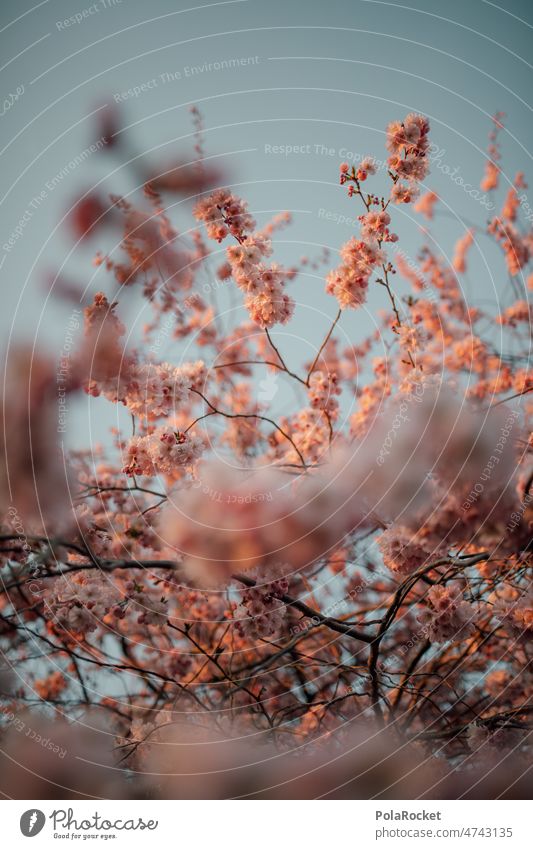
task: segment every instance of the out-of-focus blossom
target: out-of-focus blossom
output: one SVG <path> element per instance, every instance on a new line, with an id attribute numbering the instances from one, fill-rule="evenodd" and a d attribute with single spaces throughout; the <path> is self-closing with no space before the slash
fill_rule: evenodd
<path id="1" fill-rule="evenodd" d="M 3 398 L 3 426 L 0 436 L 0 470 L 1 512 L 10 511 L 11 521 L 23 527 L 27 521 L 31 526 L 55 528 L 69 527 L 72 520 L 70 490 L 72 483 L 68 466 L 60 449 L 59 438 L 65 427 L 68 404 L 67 375 L 58 382 L 54 363 L 28 348 L 17 348 L 8 353 Z"/>
<path id="2" fill-rule="evenodd" d="M 110 743 L 113 729 L 94 714 L 86 713 L 76 721 L 68 721 L 61 713 L 50 719 L 35 711 L 23 710 L 10 720 L 3 740 L 0 761 L 1 789 L 5 795 L 17 799 L 46 799 L 129 798 L 128 784 L 124 775 L 117 771 Z"/>
<path id="3" fill-rule="evenodd" d="M 466 273 L 466 257 L 474 239 L 473 232 L 469 230 L 456 242 L 452 264 L 457 273 Z"/>
<path id="4" fill-rule="evenodd" d="M 486 192 L 492 191 L 498 188 L 499 182 L 500 169 L 497 163 L 501 157 L 498 139 L 498 135 L 503 126 L 502 122 L 505 115 L 503 112 L 496 112 L 492 119 L 494 125 L 489 134 L 488 157 L 485 166 L 485 171 L 484 176 L 480 184 L 480 188 Z"/>
<path id="5" fill-rule="evenodd" d="M 439 199 L 437 194 L 433 191 L 429 191 L 422 194 L 414 206 L 414 210 L 424 216 L 428 220 L 432 220 L 434 217 L 434 207 Z"/>
<path id="6" fill-rule="evenodd" d="M 321 474 L 314 474 L 292 485 L 282 473 L 271 468 L 260 470 L 251 475 L 233 469 L 218 461 L 201 466 L 198 479 L 192 488 L 179 488 L 171 497 L 161 518 L 161 534 L 164 541 L 183 555 L 186 568 L 193 579 L 212 586 L 222 580 L 228 580 L 233 572 L 247 570 L 260 564 L 265 568 L 284 561 L 294 570 L 305 568 L 322 556 L 359 522 L 364 522 L 363 498 L 356 495 L 357 483 L 345 469 L 345 456 L 340 456 Z"/>
<path id="7" fill-rule="evenodd" d="M 69 216 L 69 222 L 75 239 L 84 239 L 95 234 L 96 230 L 100 229 L 104 226 L 106 217 L 109 212 L 109 203 L 105 203 L 96 192 L 91 192 L 83 194 L 73 204 Z"/>

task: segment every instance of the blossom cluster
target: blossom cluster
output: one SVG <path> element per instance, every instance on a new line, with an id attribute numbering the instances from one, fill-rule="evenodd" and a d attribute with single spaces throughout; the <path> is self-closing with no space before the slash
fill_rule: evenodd
<path id="1" fill-rule="evenodd" d="M 102 292 L 95 296 L 93 304 L 85 309 L 85 331 L 86 343 L 78 360 L 77 369 L 85 379 L 87 392 L 95 397 L 102 395 L 114 402 L 120 401 L 135 415 L 151 420 L 170 416 L 191 398 L 191 390 L 202 390 L 206 377 L 205 364 L 200 360 L 177 366 L 168 363 L 140 362 L 135 352 L 129 352 L 120 344 L 120 337 L 124 335 L 125 328 L 115 313 L 116 303 L 110 303 Z"/>
<path id="2" fill-rule="evenodd" d="M 208 235 L 212 239 L 220 242 L 229 235 L 242 239 L 246 233 L 250 233 L 255 228 L 255 220 L 248 212 L 246 203 L 227 189 L 222 188 L 217 190 L 197 203 L 194 209 L 194 215 L 196 219 L 205 223 Z"/>
<path id="3" fill-rule="evenodd" d="M 115 587 L 113 582 L 102 577 L 82 574 L 72 577 L 74 578 L 66 584 L 58 578 L 50 594 L 48 602 L 52 616 L 53 621 L 69 632 L 85 634 L 96 631 L 103 622 L 105 616 L 111 613 L 120 616 L 122 598 L 119 590 Z"/>
<path id="4" fill-rule="evenodd" d="M 439 643 L 464 640 L 475 631 L 475 623 L 478 613 L 476 607 L 462 598 L 462 587 L 459 581 L 442 586 L 438 585 L 430 588 L 427 595 L 428 608 L 419 614 L 419 621 L 423 623 L 427 631 L 428 637 L 432 642 Z"/>
<path id="5" fill-rule="evenodd" d="M 208 236 L 220 242 L 231 234 L 238 244 L 226 248 L 227 263 L 219 269 L 219 276 L 224 279 L 231 275 L 245 295 L 245 305 L 253 322 L 262 328 L 272 328 L 276 323 L 286 324 L 291 317 L 294 309 L 294 302 L 284 290 L 284 283 L 292 274 L 276 263 L 266 264 L 263 260 L 273 252 L 269 234 L 278 226 L 276 222 L 261 232 L 254 232 L 255 220 L 248 214 L 246 203 L 226 189 L 220 189 L 198 202 L 194 211 L 195 217 L 206 224 Z"/>
<path id="6" fill-rule="evenodd" d="M 180 468 L 193 466 L 203 453 L 206 447 L 205 440 L 200 436 L 189 433 L 177 432 L 163 426 L 144 436 L 133 437 L 129 442 L 125 454 L 123 471 L 130 476 L 140 475 L 150 477 L 162 474 L 172 477 L 176 475 Z"/>
<path id="7" fill-rule="evenodd" d="M 401 122 L 391 122 L 387 128 L 387 148 L 391 154 L 388 159 L 388 164 L 395 177 L 395 181 L 391 193 L 391 197 L 396 203 L 405 202 L 410 202 L 418 196 L 417 184 L 424 180 L 429 170 L 429 122 L 427 118 L 417 114 L 411 113 Z"/>
<path id="8" fill-rule="evenodd" d="M 266 571 L 261 570 L 260 583 L 243 591 L 240 615 L 237 619 L 237 629 L 241 635 L 257 639 L 275 636 L 279 631 L 283 623 L 286 613 L 286 607 L 282 600 L 289 588 L 289 581 L 282 566 L 274 564 Z"/>
<path id="9" fill-rule="evenodd" d="M 338 377 L 336 373 L 326 373 L 320 370 L 316 370 L 310 377 L 309 382 L 309 392 L 310 406 L 314 409 L 322 410 L 327 416 L 330 421 L 334 421 L 338 418 L 339 412 L 339 403 L 337 398 L 341 393 Z"/>
<path id="10" fill-rule="evenodd" d="M 326 291 L 337 298 L 339 305 L 341 309 L 355 309 L 364 304 L 367 298 L 367 291 L 371 275 L 375 268 L 381 266 L 385 261 L 385 255 L 375 242 L 367 242 L 353 237 L 340 249 L 341 264 L 328 274 Z"/>
<path id="11" fill-rule="evenodd" d="M 294 309 L 294 301 L 284 290 L 284 283 L 289 273 L 276 263 L 266 264 L 261 260 L 272 252 L 270 240 L 261 236 L 251 235 L 236 245 L 227 248 L 227 257 L 232 275 L 239 288 L 245 293 L 245 305 L 253 322 L 263 328 L 272 328 L 276 323 L 286 324 L 292 316 Z"/>
<path id="12" fill-rule="evenodd" d="M 436 552 L 429 551 L 421 545 L 408 529 L 397 525 L 386 530 L 378 539 L 378 544 L 384 563 L 391 571 L 400 575 L 409 575 L 416 571 L 429 561 Z"/>

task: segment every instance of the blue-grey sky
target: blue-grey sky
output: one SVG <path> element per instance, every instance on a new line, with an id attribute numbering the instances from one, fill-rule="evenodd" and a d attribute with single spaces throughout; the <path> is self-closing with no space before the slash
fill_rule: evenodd
<path id="1" fill-rule="evenodd" d="M 72 170 L 68 165 L 95 140 L 97 107 L 121 101 L 120 125 L 133 147 L 155 166 L 192 151 L 189 105 L 198 104 L 204 116 L 206 154 L 226 165 L 230 176 L 262 224 L 274 211 L 292 210 L 294 225 L 279 235 L 275 258 L 290 263 L 304 254 L 317 255 L 324 245 L 334 251 L 355 231 L 352 223 L 338 223 L 338 215 L 353 219 L 360 212 L 338 184 L 338 164 L 369 154 L 385 159 L 384 132 L 387 123 L 413 110 L 429 115 L 436 152 L 427 185 L 441 195 L 443 213 L 435 230 L 441 251 L 447 256 L 470 220 L 482 225 L 487 220 L 487 207 L 458 184 L 458 175 L 477 188 L 482 173 L 491 115 L 498 109 L 508 113 L 502 139 L 504 185 L 519 170 L 530 172 L 531 104 L 532 76 L 529 62 L 533 17 L 530 4 L 521 0 L 503 2 L 415 0 L 407 4 L 377 0 L 267 0 L 228 0 L 211 4 L 188 0 L 98 0 L 92 4 L 86 0 L 3 0 L 0 12 L 0 42 L 2 46 L 1 231 L 0 259 L 3 285 L 2 329 L 6 345 L 21 336 L 59 355 L 65 338 L 69 309 L 50 296 L 42 280 L 59 269 L 92 292 L 106 287 L 103 278 L 94 279 L 91 257 L 99 246 L 97 239 L 73 251 L 71 237 L 61 221 L 77 193 L 99 183 L 114 192 L 130 191 L 133 184 L 126 174 L 125 155 L 93 154 Z M 298 306 L 294 322 L 280 331 L 280 345 L 296 359 L 322 337 L 336 311 L 336 302 L 325 294 L 321 271 L 301 275 L 291 289 Z M 497 305 L 507 284 L 502 262 L 494 247 L 481 237 L 464 287 L 469 303 Z M 369 332 L 379 308 L 386 307 L 380 287 L 375 287 L 365 310 L 343 317 L 340 333 L 352 342 Z M 408 257 L 415 257 L 420 241 L 417 218 L 410 207 L 395 208 L 394 228 Z M 133 326 L 142 324 L 149 316 L 136 301 L 124 306 Z M 191 225 L 190 204 L 176 208 L 176 222 L 182 231 Z M 86 419 L 86 407 L 72 413 L 72 429 Z M 384 188 L 386 179 L 382 171 L 373 185 Z M 101 436 L 102 422 L 96 415 L 95 433 Z"/>

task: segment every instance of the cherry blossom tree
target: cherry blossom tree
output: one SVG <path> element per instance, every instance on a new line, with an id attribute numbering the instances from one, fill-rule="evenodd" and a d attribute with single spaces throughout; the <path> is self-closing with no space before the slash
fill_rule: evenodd
<path id="1" fill-rule="evenodd" d="M 142 176 L 143 198 L 91 196 L 76 206 L 70 224 L 83 240 L 120 228 L 119 248 L 94 258 L 107 289 L 83 304 L 83 340 L 58 379 L 58 364 L 41 352 L 18 346 L 8 351 L 3 395 L 1 628 L 3 756 L 11 774 L 11 796 L 119 795 L 311 797 L 323 794 L 402 797 L 523 794 L 532 751 L 531 648 L 533 609 L 531 542 L 532 457 L 530 345 L 533 233 L 519 199 L 527 183 L 520 172 L 500 199 L 500 136 L 504 115 L 495 115 L 481 187 L 499 204 L 487 224 L 469 222 L 447 262 L 436 247 L 440 200 L 431 187 L 430 127 L 427 118 L 413 113 L 387 126 L 387 168 L 381 174 L 370 154 L 356 166 L 340 163 L 340 185 L 350 198 L 361 225 L 332 259 L 325 253 L 288 267 L 275 260 L 276 235 L 291 222 L 285 213 L 260 226 L 245 201 L 206 167 L 201 114 L 194 108 L 197 163 Z M 322 275 L 331 306 L 331 326 L 307 361 L 297 363 L 278 332 L 298 311 L 291 285 L 308 262 Z M 57 429 L 58 401 L 84 396 L 128 411 L 129 428 L 114 427 L 107 445 L 61 453 Z M 487 238 L 501 250 L 501 312 L 469 306 L 461 286 L 472 249 Z M 375 331 L 349 341 L 339 333 L 346 312 L 364 309 L 372 286 L 384 296 Z M 398 249 L 395 221 L 400 205 L 411 205 L 421 227 L 421 249 L 414 260 Z M 281 378 L 294 388 L 293 402 L 277 417 L 256 387 Z M 169 209 L 177 193 L 196 197 L 189 236 L 178 234 Z M 245 310 L 243 321 L 223 322 L 209 293 L 235 291 Z M 128 330 L 129 303 L 136 296 L 153 314 L 138 342 Z M 163 362 L 154 341 L 163 331 L 175 339 L 175 359 Z M 41 736 L 41 758 L 25 728 Z"/>

